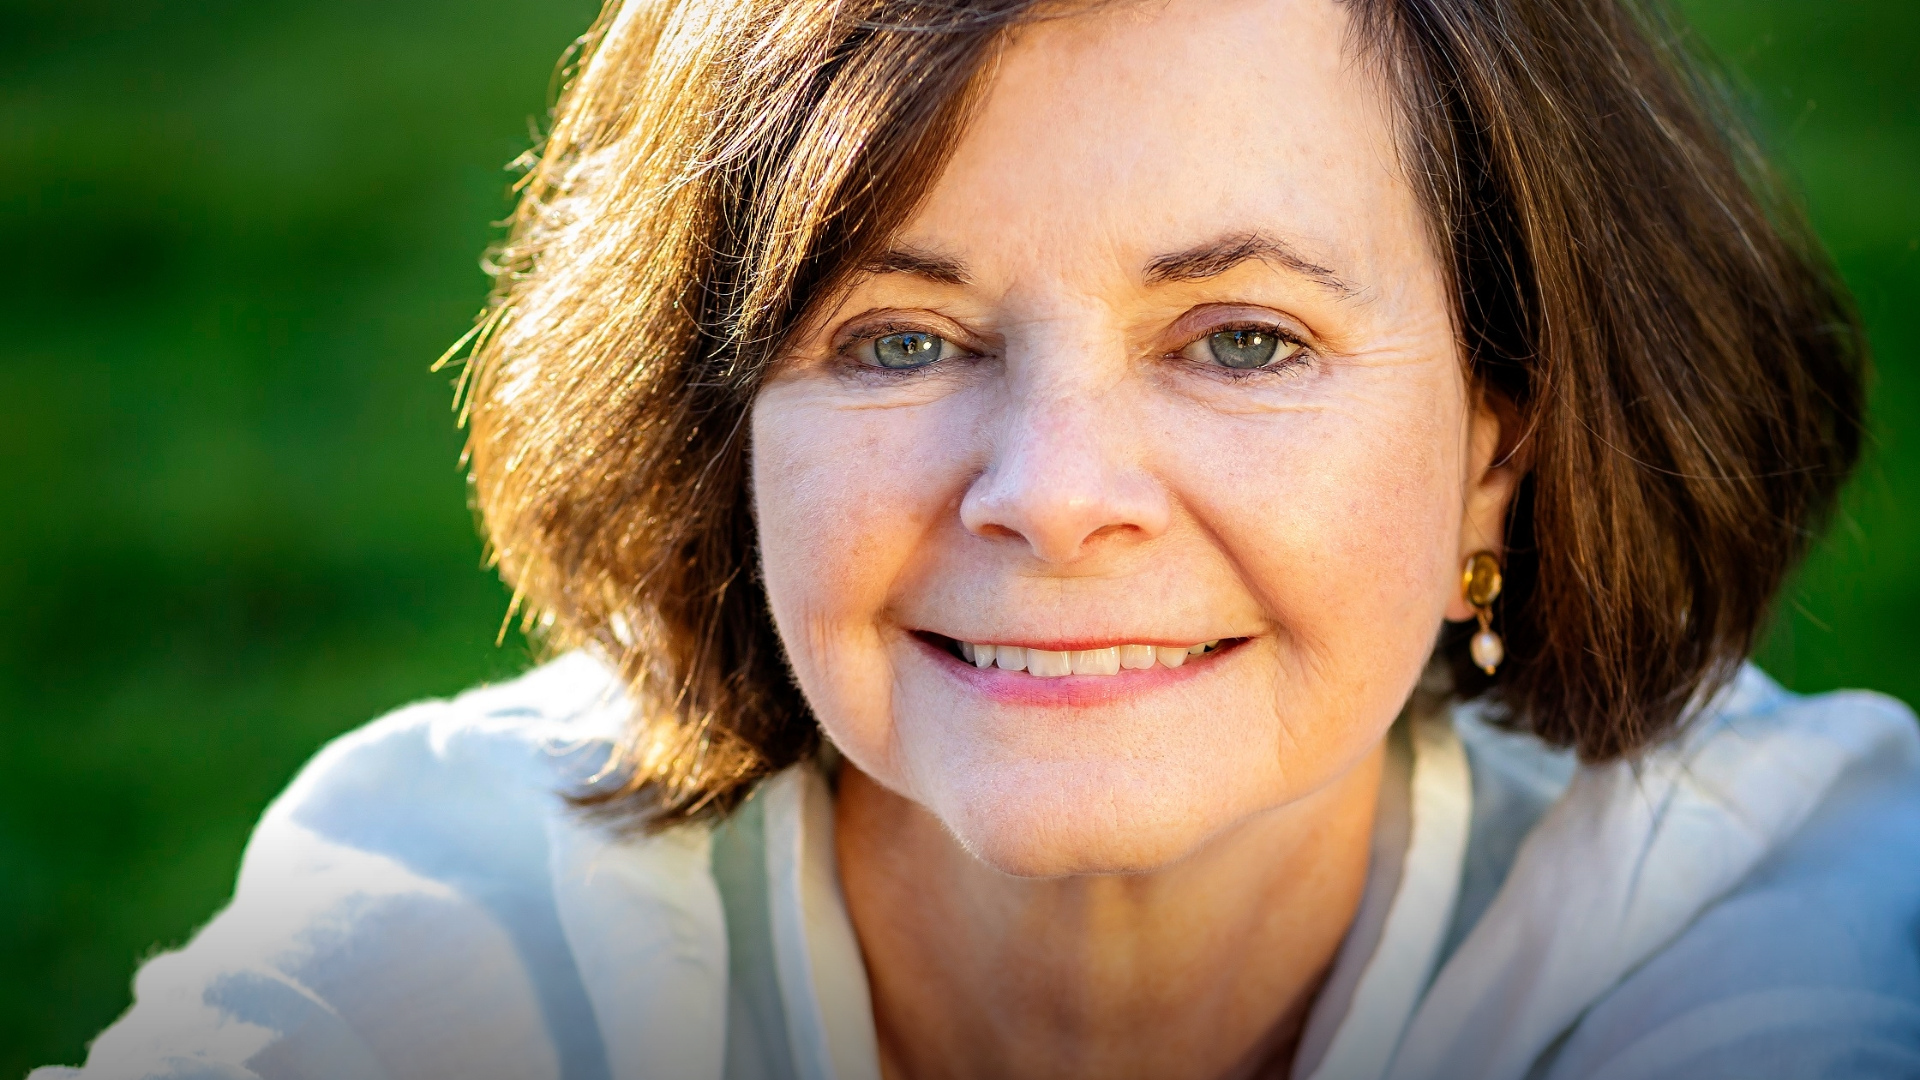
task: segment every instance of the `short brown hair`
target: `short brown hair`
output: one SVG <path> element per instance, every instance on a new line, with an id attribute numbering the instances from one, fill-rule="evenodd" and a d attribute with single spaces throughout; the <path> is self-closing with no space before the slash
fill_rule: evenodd
<path id="1" fill-rule="evenodd" d="M 591 645 L 618 664 L 637 705 L 618 780 L 584 799 L 666 823 L 732 807 L 757 779 L 815 751 L 818 730 L 789 672 L 760 586 L 747 480 L 745 418 L 769 360 L 806 311 L 905 222 L 966 124 L 989 58 L 1019 21 L 1085 7 L 1004 0 L 610 0 L 573 69 L 497 260 L 497 294 L 479 329 L 465 386 L 474 497 L 500 571 L 557 647 Z M 1866 357 L 1859 323 L 1820 248 L 1665 9 L 1629 0 L 1348 0 L 1360 54 L 1377 62 L 1398 100 L 1406 167 L 1451 273 L 1464 355 L 1474 377 L 1513 406 L 1527 473 L 1513 509 L 1500 623 L 1510 657 L 1492 680 L 1466 662 L 1464 633 L 1441 634 L 1460 695 L 1486 697 L 1503 722 L 1598 761 L 1629 754 L 1672 731 L 1746 656 L 1782 581 L 1821 524 L 1860 451 Z"/>

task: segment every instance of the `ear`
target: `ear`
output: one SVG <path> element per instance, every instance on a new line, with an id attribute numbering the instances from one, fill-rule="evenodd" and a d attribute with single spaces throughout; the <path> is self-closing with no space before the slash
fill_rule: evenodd
<path id="1" fill-rule="evenodd" d="M 1476 382 L 1471 390 L 1473 406 L 1469 419 L 1467 436 L 1468 454 L 1463 489 L 1463 511 L 1455 566 L 1463 567 L 1470 556 L 1479 551 L 1491 551 L 1504 560 L 1506 527 L 1513 497 L 1528 468 L 1530 443 L 1519 411 L 1504 394 Z M 1444 618 L 1455 622 L 1474 618 L 1474 612 L 1457 589 L 1449 601 Z"/>

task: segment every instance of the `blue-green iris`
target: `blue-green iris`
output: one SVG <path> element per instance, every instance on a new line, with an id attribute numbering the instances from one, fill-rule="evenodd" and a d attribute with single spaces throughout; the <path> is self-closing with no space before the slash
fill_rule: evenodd
<path id="1" fill-rule="evenodd" d="M 875 358 L 881 367 L 898 370 L 922 367 L 937 361 L 943 354 L 944 340 L 934 335 L 918 332 L 901 332 L 880 337 L 874 343 Z"/>
<path id="2" fill-rule="evenodd" d="M 1224 366 L 1235 369 L 1255 369 L 1265 366 L 1273 359 L 1281 342 L 1280 337 L 1271 331 L 1260 329 L 1236 329 L 1220 331 L 1212 334 L 1208 338 L 1209 349 L 1216 360 Z"/>

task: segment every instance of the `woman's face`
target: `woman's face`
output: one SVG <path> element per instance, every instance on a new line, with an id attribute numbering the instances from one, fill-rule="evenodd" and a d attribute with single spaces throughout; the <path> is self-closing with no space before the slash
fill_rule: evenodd
<path id="1" fill-rule="evenodd" d="M 1408 697 L 1444 619 L 1469 616 L 1458 591 L 1462 558 L 1496 543 L 1513 476 L 1491 464 L 1500 426 L 1465 379 L 1444 277 L 1415 196 L 1400 173 L 1387 92 L 1349 46 L 1347 16 L 1333 0 L 1173 0 L 1032 25 L 1006 51 L 978 117 L 924 204 L 881 259 L 803 335 L 758 396 L 752 415 L 753 480 L 767 594 L 799 681 L 830 738 L 861 771 L 934 813 L 976 856 L 1009 873 L 1035 875 L 1146 870 L 1178 860 L 1224 830 L 1319 790 L 1368 757 Z"/>

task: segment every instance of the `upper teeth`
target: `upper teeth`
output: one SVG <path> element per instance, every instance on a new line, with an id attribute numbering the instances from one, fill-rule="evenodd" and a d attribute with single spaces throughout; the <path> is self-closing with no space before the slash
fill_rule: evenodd
<path id="1" fill-rule="evenodd" d="M 1130 644 L 1090 650 L 1056 651 L 1016 646 L 959 642 L 962 656 L 980 668 L 996 666 L 1004 670 L 1023 671 L 1040 678 L 1070 675 L 1115 675 L 1122 669 L 1145 669 L 1157 663 L 1170 668 L 1180 667 L 1191 656 L 1202 654 L 1218 647 L 1219 639 L 1184 647 L 1172 647 Z"/>

